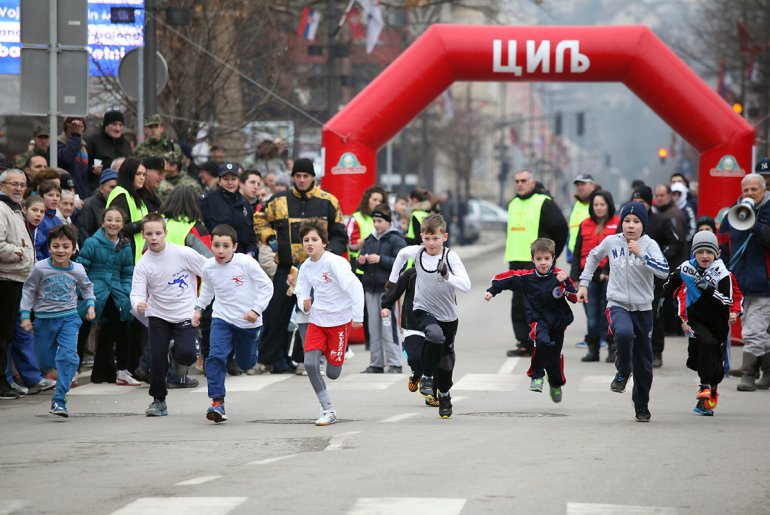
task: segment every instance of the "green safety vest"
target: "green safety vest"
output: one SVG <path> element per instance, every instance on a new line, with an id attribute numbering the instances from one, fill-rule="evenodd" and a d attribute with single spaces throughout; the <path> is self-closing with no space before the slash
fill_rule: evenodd
<path id="1" fill-rule="evenodd" d="M 185 246 L 185 240 L 190 231 L 194 226 L 196 222 L 190 222 L 186 219 L 182 221 L 174 219 L 166 221 L 166 227 L 167 231 L 166 242 L 170 242 L 181 246 Z"/>
<path id="2" fill-rule="evenodd" d="M 121 195 L 125 195 L 129 211 L 130 222 L 140 222 L 144 216 L 149 211 L 143 201 L 140 206 L 137 206 L 134 199 L 125 188 L 118 186 L 111 191 L 106 203 L 106 207 L 109 207 L 114 199 Z M 144 247 L 144 239 L 141 231 L 133 235 L 135 246 L 135 265 L 139 260 L 141 258 Z"/>
<path id="3" fill-rule="evenodd" d="M 505 260 L 522 262 L 531 260 L 531 254 L 530 247 L 533 241 L 538 238 L 542 204 L 551 197 L 543 194 L 537 193 L 527 199 L 515 198 L 508 205 L 508 217 Z"/>
<path id="4" fill-rule="evenodd" d="M 355 211 L 352 215 L 358 226 L 360 234 L 360 242 L 358 250 L 354 250 L 348 249 L 351 262 L 356 273 L 363 276 L 363 270 L 358 267 L 357 260 L 360 253 L 360 249 L 363 245 L 364 240 L 374 231 L 374 225 L 372 217 L 364 214 L 359 211 Z"/>
<path id="5" fill-rule="evenodd" d="M 405 236 L 408 238 L 415 238 L 414 226 L 412 222 L 412 218 L 416 218 L 421 225 L 424 220 L 430 214 L 426 211 L 422 210 L 415 210 L 411 212 L 407 235 Z M 412 268 L 414 265 L 414 260 L 410 258 L 407 260 L 406 269 Z"/>
<path id="6" fill-rule="evenodd" d="M 577 201 L 573 208 L 569 221 L 569 237 L 568 248 L 571 254 L 573 253 L 579 229 L 581 223 L 590 216 L 589 211 L 589 204 L 586 202 Z"/>

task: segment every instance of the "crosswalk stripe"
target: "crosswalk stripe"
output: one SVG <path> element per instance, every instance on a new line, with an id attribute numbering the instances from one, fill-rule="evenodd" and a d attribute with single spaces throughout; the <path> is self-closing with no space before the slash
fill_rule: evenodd
<path id="1" fill-rule="evenodd" d="M 341 450 L 345 441 L 347 438 L 360 433 L 360 431 L 353 431 L 349 432 L 340 433 L 332 437 L 324 451 L 334 451 Z"/>
<path id="2" fill-rule="evenodd" d="M 417 416 L 418 416 L 418 413 L 401 413 L 403 414 L 396 415 L 385 419 L 380 422 L 382 423 L 393 423 Z"/>
<path id="3" fill-rule="evenodd" d="M 135 391 L 141 391 L 145 388 L 136 386 L 119 386 L 109 383 L 104 384 L 100 383 L 98 384 L 90 383 L 70 389 L 67 396 L 94 395 L 120 395 Z"/>
<path id="4" fill-rule="evenodd" d="M 589 375 L 581 377 L 578 387 L 578 392 L 583 393 L 600 392 L 609 391 L 609 386 L 613 379 L 613 374 L 610 373 L 605 375 Z M 630 378 L 625 390 L 630 391 L 633 385 L 633 378 Z"/>
<path id="5" fill-rule="evenodd" d="M 116 511 L 111 515 L 225 515 L 247 500 L 247 497 L 152 497 L 150 498 L 141 498 Z"/>
<path id="6" fill-rule="evenodd" d="M 511 374 L 521 359 L 517 357 L 510 357 L 512 358 L 507 358 L 499 370 L 497 374 Z"/>
<path id="7" fill-rule="evenodd" d="M 221 475 L 212 475 L 208 476 L 203 476 L 176 483 L 176 486 L 186 486 L 199 485 L 211 481 L 218 479 L 222 477 Z"/>
<path id="8" fill-rule="evenodd" d="M 519 378 L 511 375 L 493 374 L 466 374 L 455 384 L 452 389 L 458 391 L 512 391 L 519 382 Z"/>
<path id="9" fill-rule="evenodd" d="M 270 458 L 254 461 L 247 463 L 247 465 L 263 465 L 272 463 L 296 456 L 296 454 L 289 454 L 291 455 L 286 455 Z"/>
<path id="10" fill-rule="evenodd" d="M 678 513 L 678 509 L 667 507 L 638 506 L 630 505 L 604 504 L 584 503 L 570 503 L 567 503 L 566 515 L 674 515 Z"/>
<path id="11" fill-rule="evenodd" d="M 326 381 L 327 389 L 332 390 L 346 391 L 355 390 L 384 390 L 398 382 L 402 381 L 406 382 L 406 376 L 402 374 L 355 374 L 343 375 L 338 380 L 330 381 Z"/>
<path id="12" fill-rule="evenodd" d="M 451 498 L 417 498 L 395 497 L 383 497 L 379 498 L 359 498 L 346 515 L 400 515 L 404 513 L 418 513 L 422 515 L 458 515 L 462 511 L 467 499 Z"/>
<path id="13" fill-rule="evenodd" d="M 27 501 L 16 499 L 9 499 L 5 500 L 0 500 L 0 515 L 9 515 L 13 513 L 19 512 L 30 503 L 25 502 Z"/>
<path id="14" fill-rule="evenodd" d="M 264 374 L 264 375 L 228 377 L 225 382 L 225 386 L 228 393 L 235 392 L 252 392 L 259 391 L 267 387 L 294 377 L 294 374 Z M 191 393 L 207 393 L 208 389 L 206 385 L 193 389 Z"/>

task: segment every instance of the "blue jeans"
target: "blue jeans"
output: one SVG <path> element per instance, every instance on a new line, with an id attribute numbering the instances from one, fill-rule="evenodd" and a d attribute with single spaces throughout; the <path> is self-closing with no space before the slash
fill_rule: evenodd
<path id="1" fill-rule="evenodd" d="M 607 339 L 608 329 L 608 325 L 606 311 L 607 300 L 606 298 L 607 282 L 592 280 L 588 286 L 588 303 L 584 304 L 587 320 L 587 333 L 589 341 L 598 345 L 601 339 Z"/>
<path id="2" fill-rule="evenodd" d="M 213 318 L 211 324 L 210 348 L 209 355 L 205 362 L 205 367 L 208 384 L 208 397 L 213 398 L 224 398 L 226 394 L 224 385 L 226 373 L 226 366 L 229 354 L 234 350 L 236 362 L 241 370 L 249 370 L 257 364 L 257 350 L 262 327 L 248 329 L 240 328 L 219 318 Z"/>
<path id="3" fill-rule="evenodd" d="M 623 308 L 614 305 L 610 310 L 610 326 L 613 332 L 616 351 L 616 370 L 626 376 L 633 374 L 634 379 L 632 397 L 635 408 L 647 407 L 649 400 L 649 394 L 653 380 L 653 370 L 652 363 L 653 355 L 650 337 L 652 330 L 652 311 L 634 311 L 630 312 Z"/>
<path id="4" fill-rule="evenodd" d="M 30 387 L 37 384 L 42 380 L 41 371 L 35 349 L 35 340 L 33 334 L 27 332 L 20 328 L 20 323 L 21 319 L 20 314 L 16 317 L 15 328 L 15 333 L 13 338 L 9 343 L 8 353 L 9 357 L 7 372 L 8 382 L 12 381 L 11 366 L 11 362 L 13 362 L 22 382 L 23 386 Z"/>
<path id="5" fill-rule="evenodd" d="M 82 321 L 77 313 L 59 318 L 37 318 L 34 323 L 34 333 L 36 350 L 41 369 L 46 370 L 57 369 L 58 378 L 52 400 L 61 404 L 65 404 L 65 397 L 70 388 L 71 383 L 76 374 L 79 363 L 77 351 L 77 337 Z"/>

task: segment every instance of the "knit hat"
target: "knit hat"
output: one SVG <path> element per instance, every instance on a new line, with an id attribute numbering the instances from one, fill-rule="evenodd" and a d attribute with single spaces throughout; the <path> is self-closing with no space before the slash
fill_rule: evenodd
<path id="1" fill-rule="evenodd" d="M 306 173 L 310 174 L 314 176 L 316 175 L 313 164 L 313 161 L 307 158 L 300 158 L 294 162 L 291 173 L 293 175 L 296 173 Z"/>
<path id="2" fill-rule="evenodd" d="M 110 180 L 117 180 L 118 176 L 118 172 L 111 168 L 107 168 L 102 172 L 100 176 L 99 182 L 100 186 Z"/>
<path id="3" fill-rule="evenodd" d="M 650 206 L 652 206 L 653 195 L 652 190 L 649 186 L 641 186 L 633 192 L 631 200 L 634 201 L 640 199 L 646 202 Z"/>
<path id="4" fill-rule="evenodd" d="M 388 222 L 392 221 L 390 210 L 387 206 L 378 206 L 372 211 L 371 218 L 380 218 Z"/>
<path id="5" fill-rule="evenodd" d="M 636 202 L 631 202 L 624 205 L 622 209 L 620 215 L 621 226 L 622 228 L 622 223 L 625 217 L 632 214 L 638 217 L 643 225 L 643 229 L 642 233 L 644 233 L 646 229 L 648 222 L 648 214 L 646 209 L 642 203 Z"/>
<path id="6" fill-rule="evenodd" d="M 719 254 L 718 240 L 715 234 L 709 231 L 701 231 L 696 233 L 692 242 L 692 250 L 693 254 L 700 250 L 707 250 L 711 252 L 716 256 Z"/>
<path id="7" fill-rule="evenodd" d="M 103 126 L 107 127 L 106 126 L 111 124 L 117 122 L 125 123 L 123 113 L 120 111 L 114 110 L 110 110 L 105 113 L 103 119 Z"/>

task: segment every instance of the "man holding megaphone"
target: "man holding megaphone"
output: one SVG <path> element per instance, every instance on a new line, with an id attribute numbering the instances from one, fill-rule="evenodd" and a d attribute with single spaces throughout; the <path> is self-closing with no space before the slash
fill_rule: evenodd
<path id="1" fill-rule="evenodd" d="M 770 388 L 770 337 L 768 330 L 770 323 L 770 196 L 767 191 L 765 179 L 756 172 L 745 176 L 741 182 L 742 194 L 720 226 L 720 244 L 729 241 L 729 245 L 723 245 L 723 260 L 736 277 L 744 296 L 744 313 L 742 321 L 742 335 L 744 344 L 739 391 L 751 391 Z M 755 382 L 754 369 L 759 363 L 763 372 L 762 380 Z"/>

